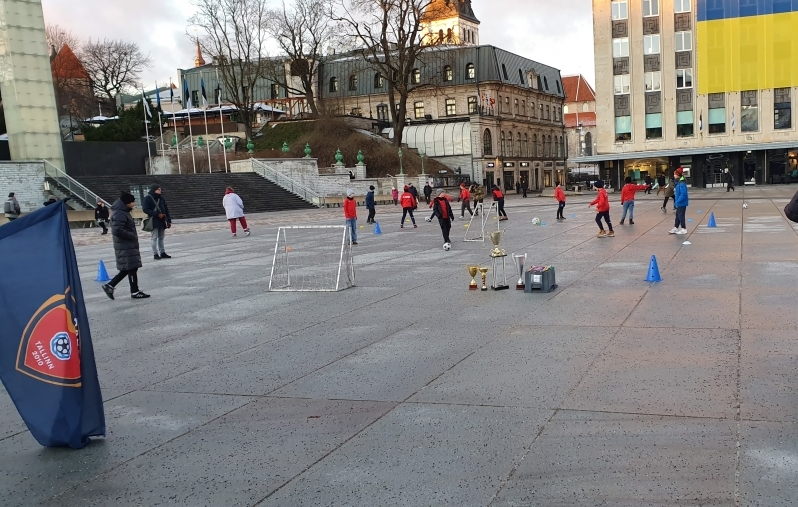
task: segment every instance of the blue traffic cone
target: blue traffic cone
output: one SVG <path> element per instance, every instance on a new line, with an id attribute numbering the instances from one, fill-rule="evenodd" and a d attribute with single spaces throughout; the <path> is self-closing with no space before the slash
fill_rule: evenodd
<path id="1" fill-rule="evenodd" d="M 714 215 L 714 213 L 711 213 L 710 216 L 708 224 L 708 227 L 713 228 L 717 227 Z"/>
<path id="2" fill-rule="evenodd" d="M 650 282 L 659 282 L 663 279 L 661 279 L 655 255 L 652 255 L 651 258 L 648 271 L 648 275 L 645 281 Z"/>
<path id="3" fill-rule="evenodd" d="M 101 282 L 106 282 L 110 280 L 110 279 L 103 261 L 99 260 L 98 271 L 97 277 L 94 281 Z"/>
<path id="4" fill-rule="evenodd" d="M 380 227 L 378 222 L 375 221 L 375 225 L 374 232 L 375 235 L 379 235 L 382 234 Z"/>

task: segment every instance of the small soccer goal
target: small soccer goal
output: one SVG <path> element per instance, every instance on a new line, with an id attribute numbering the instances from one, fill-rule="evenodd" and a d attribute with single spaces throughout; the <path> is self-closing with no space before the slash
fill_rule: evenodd
<path id="1" fill-rule="evenodd" d="M 351 232 L 347 226 L 288 226 L 278 228 L 269 286 L 269 291 L 339 291 L 354 286 L 355 278 L 352 255 Z"/>

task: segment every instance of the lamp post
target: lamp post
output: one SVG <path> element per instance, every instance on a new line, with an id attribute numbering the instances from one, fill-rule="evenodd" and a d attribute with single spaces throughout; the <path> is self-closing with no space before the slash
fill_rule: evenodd
<path id="1" fill-rule="evenodd" d="M 403 155 L 402 150 L 400 147 L 398 150 L 398 154 L 400 169 L 400 175 L 404 175 L 403 170 L 402 159 Z"/>
<path id="2" fill-rule="evenodd" d="M 421 164 L 421 175 L 424 176 L 425 174 L 425 167 L 424 163 L 426 156 L 425 152 L 421 151 L 423 152 L 420 152 Z"/>

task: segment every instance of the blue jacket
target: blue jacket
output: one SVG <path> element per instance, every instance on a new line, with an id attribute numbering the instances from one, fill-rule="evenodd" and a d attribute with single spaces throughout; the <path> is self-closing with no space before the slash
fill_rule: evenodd
<path id="1" fill-rule="evenodd" d="M 677 183 L 674 190 L 674 201 L 676 207 L 686 207 L 689 205 L 688 192 L 686 184 L 683 176 Z"/>
<path id="2" fill-rule="evenodd" d="M 367 209 L 375 209 L 374 191 L 371 191 L 371 190 L 367 192 L 365 200 L 365 205 Z"/>

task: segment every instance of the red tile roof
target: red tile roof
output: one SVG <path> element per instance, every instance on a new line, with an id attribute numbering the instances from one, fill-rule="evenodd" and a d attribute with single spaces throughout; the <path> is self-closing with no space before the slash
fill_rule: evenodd
<path id="1" fill-rule="evenodd" d="M 570 76 L 563 76 L 562 81 L 566 96 L 565 103 L 574 102 L 587 102 L 596 100 L 595 92 L 591 86 L 581 74 L 580 75 Z"/>
<path id="2" fill-rule="evenodd" d="M 64 79 L 90 79 L 89 74 L 68 45 L 64 44 L 51 63 L 51 69 L 54 77 Z"/>
<path id="3" fill-rule="evenodd" d="M 564 119 L 565 128 L 575 128 L 581 123 L 585 127 L 596 126 L 596 112 L 582 112 L 580 113 L 566 113 L 563 115 Z"/>

